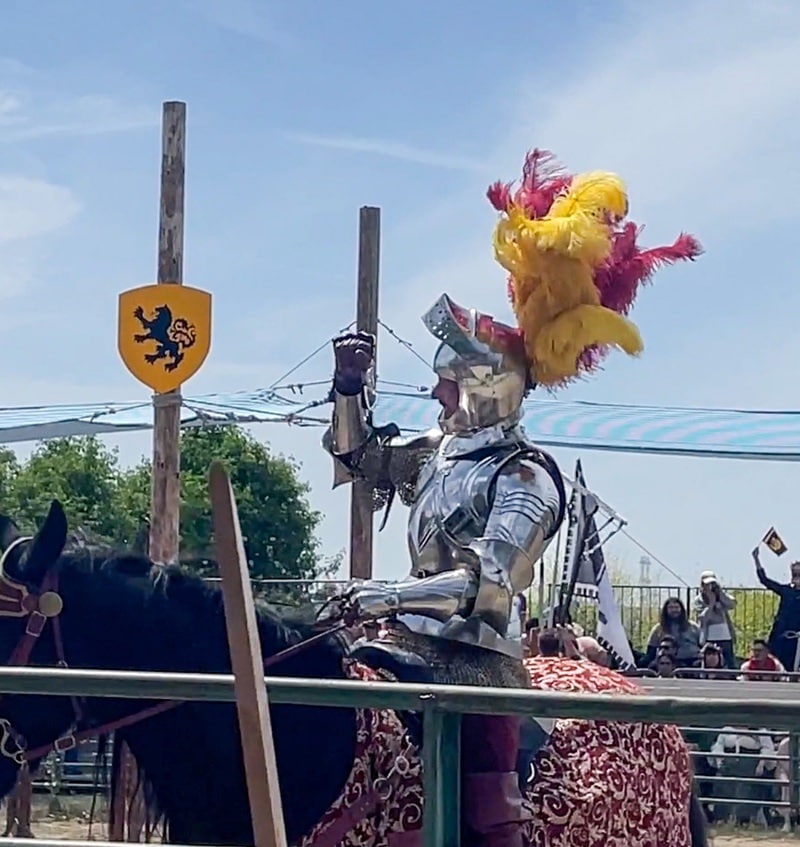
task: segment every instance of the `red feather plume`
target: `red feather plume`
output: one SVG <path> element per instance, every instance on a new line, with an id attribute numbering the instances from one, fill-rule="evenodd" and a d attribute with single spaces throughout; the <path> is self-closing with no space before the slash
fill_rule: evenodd
<path id="1" fill-rule="evenodd" d="M 692 261 L 702 254 L 703 250 L 698 240 L 691 235 L 681 234 L 672 245 L 642 250 L 636 240 L 644 228 L 632 222 L 626 222 L 612 237 L 612 247 L 610 257 L 596 270 L 595 281 L 602 305 L 621 314 L 628 314 L 640 286 L 649 282 L 656 270 L 663 266 L 686 260 Z"/>

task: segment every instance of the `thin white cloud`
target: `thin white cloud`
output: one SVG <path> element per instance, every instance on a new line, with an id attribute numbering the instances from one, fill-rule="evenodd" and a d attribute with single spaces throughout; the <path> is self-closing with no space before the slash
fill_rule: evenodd
<path id="1" fill-rule="evenodd" d="M 681 16 L 660 12 L 644 21 L 637 37 L 608 51 L 601 61 L 559 94 L 535 92 L 520 97 L 515 130 L 495 158 L 508 171 L 524 146 L 534 143 L 553 148 L 575 169 L 602 167 L 618 170 L 630 185 L 633 212 L 668 220 L 682 209 L 705 225 L 725 217 L 725 225 L 749 225 L 755 215 L 786 216 L 788 204 L 776 204 L 765 174 L 780 174 L 781 190 L 793 194 L 800 186 L 795 150 L 800 139 L 800 124 L 793 115 L 800 98 L 800 7 L 785 4 L 731 5 L 721 17 L 718 2 L 685 4 Z M 736 207 L 747 211 L 743 216 L 729 214 Z"/>
<path id="2" fill-rule="evenodd" d="M 157 126 L 159 121 L 158 110 L 153 108 L 129 107 L 105 96 L 89 95 L 48 102 L 45 98 L 21 95 L 11 91 L 0 91 L 0 141 L 8 143 L 51 137 L 77 136 L 81 137 L 133 131 Z"/>
<path id="3" fill-rule="evenodd" d="M 79 201 L 68 189 L 42 180 L 13 175 L 0 175 L 0 300 L 20 294 L 33 282 L 40 253 L 39 238 L 64 227 L 71 222 L 81 209 Z"/>
<path id="4" fill-rule="evenodd" d="M 499 146 L 486 152 L 492 176 L 473 180 L 426 219 L 426 237 L 395 246 L 395 251 L 421 256 L 413 276 L 382 295 L 382 310 L 416 341 L 426 339 L 416 312 L 442 289 L 452 289 L 453 295 L 507 315 L 503 272 L 492 259 L 491 238 L 494 216 L 484 196 L 488 180 L 516 177 L 525 151 L 534 146 L 550 148 L 572 169 L 613 169 L 622 175 L 629 187 L 633 219 L 647 224 L 646 242 L 673 238 L 683 227 L 696 232 L 707 246 L 757 226 L 798 218 L 797 205 L 789 199 L 800 191 L 800 170 L 796 157 L 800 128 L 795 109 L 800 97 L 800 7 L 792 4 L 731 5 L 721 23 L 718 2 L 688 3 L 679 17 L 654 5 L 639 8 L 638 25 L 622 33 L 612 33 L 583 68 L 573 68 L 566 86 L 537 85 L 538 72 L 534 68 L 509 103 L 510 118 Z M 413 240 L 414 225 L 408 226 L 409 240 Z"/>
<path id="5" fill-rule="evenodd" d="M 272 47 L 282 50 L 298 47 L 298 40 L 284 29 L 277 25 L 266 9 L 264 2 L 258 3 L 253 0 L 202 0 L 199 5 L 191 5 L 192 10 L 197 11 L 212 24 L 235 34 L 254 39 Z"/>
<path id="6" fill-rule="evenodd" d="M 0 175 L 0 244 L 26 239 L 59 229 L 69 223 L 80 210 L 80 204 L 72 193 L 66 188 L 40 180 L 13 175 Z"/>
<path id="7" fill-rule="evenodd" d="M 290 139 L 301 144 L 354 153 L 363 153 L 425 166 L 483 173 L 487 172 L 487 164 L 476 159 L 439 153 L 388 140 L 348 136 L 339 136 L 316 134 L 301 132 L 292 132 L 287 134 Z"/>

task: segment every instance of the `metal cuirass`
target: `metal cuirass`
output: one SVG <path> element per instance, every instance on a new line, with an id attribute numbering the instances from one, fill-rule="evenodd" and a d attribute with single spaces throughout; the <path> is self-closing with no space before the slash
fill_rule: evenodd
<path id="1" fill-rule="evenodd" d="M 488 446 L 486 437 L 461 438 L 445 437 L 440 448 L 422 468 L 417 484 L 416 496 L 410 510 L 408 526 L 408 543 L 412 565 L 411 574 L 419 578 L 465 566 L 479 573 L 480 563 L 468 545 L 483 534 L 492 503 L 492 490 L 497 474 L 504 464 L 525 445 L 512 435 L 498 433 L 496 442 Z"/>

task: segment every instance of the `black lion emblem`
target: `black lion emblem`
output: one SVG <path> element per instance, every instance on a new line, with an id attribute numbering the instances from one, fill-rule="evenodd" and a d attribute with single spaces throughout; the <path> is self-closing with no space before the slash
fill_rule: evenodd
<path id="1" fill-rule="evenodd" d="M 144 357 L 149 364 L 154 364 L 161 359 L 172 359 L 164 363 L 164 369 L 169 372 L 174 371 L 184 359 L 184 351 L 196 343 L 196 327 L 184 318 L 173 319 L 170 308 L 166 305 L 155 307 L 152 319 L 146 318 L 142 306 L 137 307 L 134 311 L 134 317 L 139 321 L 146 332 L 134 335 L 134 342 L 141 343 L 154 340 L 158 344 L 155 352 Z"/>

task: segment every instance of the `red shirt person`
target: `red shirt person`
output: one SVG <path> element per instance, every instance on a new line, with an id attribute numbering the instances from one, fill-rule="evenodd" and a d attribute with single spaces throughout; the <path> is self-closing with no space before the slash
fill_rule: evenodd
<path id="1" fill-rule="evenodd" d="M 745 678 L 749 680 L 768 681 L 779 681 L 780 678 L 773 674 L 786 671 L 783 664 L 770 653 L 766 640 L 758 638 L 752 641 L 750 658 L 742 664 L 741 669 L 744 673 Z"/>

